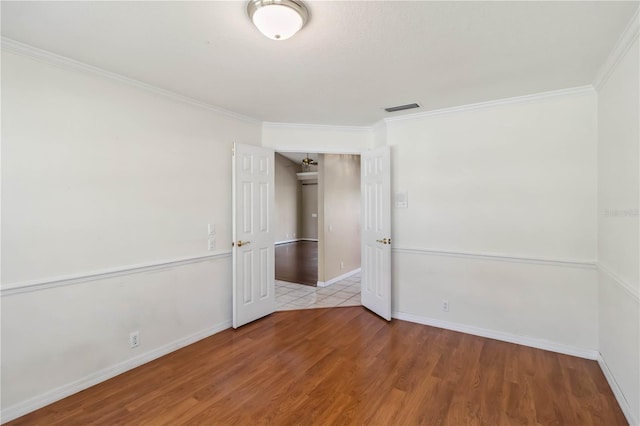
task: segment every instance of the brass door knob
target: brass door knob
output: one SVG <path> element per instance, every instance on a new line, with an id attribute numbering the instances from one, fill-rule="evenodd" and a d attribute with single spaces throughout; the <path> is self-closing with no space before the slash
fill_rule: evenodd
<path id="1" fill-rule="evenodd" d="M 243 247 L 241 246 L 245 245 L 252 243 L 249 241 L 245 241 L 239 240 L 237 244 L 238 247 Z"/>
<path id="2" fill-rule="evenodd" d="M 378 242 L 384 244 L 391 244 L 391 239 L 383 238 L 385 239 L 379 240 L 375 240 Z"/>

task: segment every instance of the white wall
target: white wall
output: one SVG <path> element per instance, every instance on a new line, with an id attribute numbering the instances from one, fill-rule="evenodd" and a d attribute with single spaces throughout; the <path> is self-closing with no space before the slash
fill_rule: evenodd
<path id="1" fill-rule="evenodd" d="M 392 191 L 408 191 L 408 208 L 393 210 L 392 233 L 395 248 L 393 258 L 393 308 L 397 316 L 425 321 L 433 320 L 500 333 L 532 344 L 552 346 L 573 353 L 594 357 L 597 349 L 597 293 L 596 274 L 593 264 L 596 258 L 596 98 L 594 90 L 577 90 L 550 96 L 532 97 L 516 101 L 387 121 L 386 141 L 392 146 Z M 450 312 L 442 312 L 442 302 L 449 300 Z"/>
<path id="2" fill-rule="evenodd" d="M 613 376 L 612 388 L 622 394 L 621 406 L 630 421 L 635 424 L 640 423 L 640 309 L 640 281 L 639 222 L 640 196 L 639 102 L 639 52 L 636 16 L 636 27 L 635 40 L 617 64 L 609 77 L 598 90 L 598 171 L 598 260 L 600 268 L 599 281 L 600 290 L 599 303 L 599 348 L 605 368 Z"/>
<path id="3" fill-rule="evenodd" d="M 281 123 L 264 123 L 262 127 L 262 146 L 273 148 L 278 151 L 285 152 L 341 153 L 348 153 L 355 154 L 371 147 L 373 143 L 373 134 L 372 129 L 361 127 L 327 126 L 301 125 Z"/>
<path id="4" fill-rule="evenodd" d="M 275 177 L 274 203 L 275 239 L 276 243 L 301 238 L 302 226 L 302 191 L 301 186 L 297 179 L 296 172 L 300 171 L 299 166 L 276 152 L 274 165 Z"/>
<path id="5" fill-rule="evenodd" d="M 384 121 L 380 121 L 374 126 L 372 130 L 373 136 L 373 147 L 387 146 L 387 126 Z"/>
<path id="6" fill-rule="evenodd" d="M 229 326 L 231 316 L 230 203 L 232 142 L 260 144 L 261 124 L 203 108 L 94 74 L 47 63 L 3 50 L 2 57 L 2 413 L 4 421 L 180 346 Z M 213 252 L 207 250 L 207 223 L 216 224 L 217 246 Z M 140 331 L 140 347 L 130 350 L 128 343 L 129 331 Z M 100 271 L 107 274 L 88 277 Z"/>

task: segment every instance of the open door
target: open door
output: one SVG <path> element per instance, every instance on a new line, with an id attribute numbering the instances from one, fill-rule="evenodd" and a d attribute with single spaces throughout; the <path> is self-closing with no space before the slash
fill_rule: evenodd
<path id="1" fill-rule="evenodd" d="M 362 270 L 361 301 L 365 307 L 387 320 L 391 321 L 391 254 L 390 215 L 390 150 L 388 146 L 361 153 L 362 232 L 361 263 Z"/>
<path id="2" fill-rule="evenodd" d="M 234 144 L 232 167 L 232 222 L 233 246 L 232 250 L 233 266 L 233 327 L 236 328 L 274 312 L 275 308 L 274 263 L 274 241 L 271 216 L 274 206 L 274 151 L 263 147 L 238 144 Z"/>

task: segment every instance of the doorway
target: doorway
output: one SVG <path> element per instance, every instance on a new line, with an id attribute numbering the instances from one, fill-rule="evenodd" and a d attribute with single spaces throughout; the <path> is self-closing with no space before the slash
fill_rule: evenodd
<path id="1" fill-rule="evenodd" d="M 276 310 L 360 305 L 360 155 L 304 153 L 286 153 L 275 154 L 275 250 L 275 268 Z"/>
<path id="2" fill-rule="evenodd" d="M 274 191 L 275 183 L 274 150 L 266 147 L 234 143 L 232 154 L 232 325 L 235 329 L 276 311 L 274 257 L 275 248 Z M 335 255 L 341 253 L 337 248 L 343 248 L 354 242 L 361 246 L 361 301 L 363 306 L 386 320 L 391 321 L 391 286 L 390 183 L 391 167 L 389 146 L 383 146 L 361 152 L 361 229 L 357 227 L 361 237 L 359 241 L 350 238 L 342 239 L 341 229 L 333 228 L 339 243 L 345 244 L 335 246 L 336 250 L 326 248 L 331 246 L 321 236 L 331 234 L 333 226 L 343 223 L 325 219 L 325 214 L 319 215 L 319 230 L 323 231 L 319 238 L 319 259 L 318 286 L 327 274 L 325 268 L 329 262 L 323 261 L 323 254 Z M 338 188 L 345 187 L 338 167 L 335 173 L 326 173 L 326 180 L 338 178 Z M 346 274 L 321 283 L 323 287 L 330 285 L 346 276 Z M 318 209 L 325 213 L 332 210 Z M 323 181 L 319 173 L 319 182 Z M 355 270 L 348 275 L 355 275 Z M 340 269 L 344 266 L 340 261 Z"/>

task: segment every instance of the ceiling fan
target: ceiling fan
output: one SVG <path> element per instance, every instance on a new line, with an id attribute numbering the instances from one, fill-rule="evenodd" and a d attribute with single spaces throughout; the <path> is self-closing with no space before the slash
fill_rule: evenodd
<path id="1" fill-rule="evenodd" d="M 318 165 L 318 162 L 313 160 L 314 159 L 309 158 L 309 155 L 308 152 L 306 157 L 302 159 L 302 164 L 303 166 Z"/>

